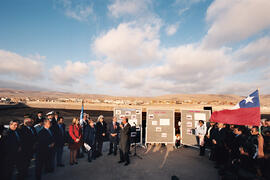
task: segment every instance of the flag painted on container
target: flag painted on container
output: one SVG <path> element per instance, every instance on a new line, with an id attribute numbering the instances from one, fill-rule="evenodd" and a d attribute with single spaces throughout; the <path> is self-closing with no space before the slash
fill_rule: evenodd
<path id="1" fill-rule="evenodd" d="M 260 112 L 260 108 L 259 93 L 257 89 L 255 92 L 254 92 L 244 99 L 237 104 L 234 109 L 230 110 L 226 110 L 216 111 L 211 115 L 210 121 L 214 122 L 218 122 L 226 124 L 245 125 L 259 126 L 261 117 Z"/>

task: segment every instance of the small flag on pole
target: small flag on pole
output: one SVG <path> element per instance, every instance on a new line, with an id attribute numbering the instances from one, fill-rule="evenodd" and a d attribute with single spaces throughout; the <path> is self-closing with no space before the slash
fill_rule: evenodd
<path id="1" fill-rule="evenodd" d="M 227 124 L 242 125 L 246 125 L 259 126 L 261 117 L 260 112 L 260 108 L 259 93 L 258 89 L 241 101 L 236 105 L 235 109 L 230 110 L 226 110 L 216 111 L 211 115 L 210 121 L 215 122 L 217 122 Z"/>
<path id="2" fill-rule="evenodd" d="M 83 117 L 84 105 L 84 101 L 82 99 L 82 104 L 80 116 L 80 123 L 82 126 L 83 121 Z"/>

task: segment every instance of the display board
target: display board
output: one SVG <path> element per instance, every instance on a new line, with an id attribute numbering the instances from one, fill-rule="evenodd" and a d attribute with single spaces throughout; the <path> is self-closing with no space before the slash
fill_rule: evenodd
<path id="1" fill-rule="evenodd" d="M 193 146 L 197 145 L 197 142 L 195 134 L 195 127 L 199 124 L 199 120 L 203 120 L 205 122 L 204 125 L 206 125 L 209 120 L 211 115 L 211 111 L 209 110 L 181 110 L 181 140 L 182 144 L 187 145 Z"/>
<path id="2" fill-rule="evenodd" d="M 174 110 L 166 109 L 168 110 L 156 109 L 148 109 L 147 112 L 146 132 L 146 143 L 174 143 L 175 130 L 174 126 L 175 122 L 174 123 L 175 119 L 174 114 L 175 114 Z"/>
<path id="3" fill-rule="evenodd" d="M 117 120 L 120 124 L 122 121 L 122 117 L 127 117 L 128 119 L 128 121 L 131 126 L 135 126 L 140 127 L 142 124 L 142 109 L 138 109 L 124 108 L 115 108 L 114 111 L 114 116 L 118 117 L 117 118 Z"/>
<path id="4" fill-rule="evenodd" d="M 141 129 L 142 125 L 142 109 L 138 108 L 114 108 L 114 116 L 118 117 L 117 118 L 117 122 L 121 123 L 122 121 L 122 117 L 127 117 L 128 119 L 128 121 L 132 128 L 130 129 L 132 130 L 131 133 L 133 135 L 131 138 L 131 142 L 142 143 L 142 133 Z"/>

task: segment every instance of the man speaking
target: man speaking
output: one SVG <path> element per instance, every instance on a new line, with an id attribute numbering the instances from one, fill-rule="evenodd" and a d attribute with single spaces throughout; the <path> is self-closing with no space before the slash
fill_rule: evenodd
<path id="1" fill-rule="evenodd" d="M 120 134 L 119 151 L 120 149 L 120 161 L 117 163 L 121 163 L 125 162 L 124 166 L 125 165 L 126 166 L 130 163 L 129 156 L 130 137 L 131 130 L 130 129 L 131 127 L 129 123 L 128 122 L 128 118 L 126 117 L 125 116 L 122 120 L 122 124 L 120 126 L 121 129 Z"/>

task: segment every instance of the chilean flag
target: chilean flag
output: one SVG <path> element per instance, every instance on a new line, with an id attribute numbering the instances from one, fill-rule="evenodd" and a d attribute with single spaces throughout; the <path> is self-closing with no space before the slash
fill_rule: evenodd
<path id="1" fill-rule="evenodd" d="M 261 117 L 260 112 L 260 108 L 259 93 L 257 89 L 256 91 L 251 94 L 243 100 L 238 103 L 235 107 L 236 108 L 231 110 L 227 110 L 215 111 L 211 116 L 210 121 L 213 122 L 217 122 L 227 124 L 242 125 L 246 125 L 259 126 L 260 124 Z"/>

